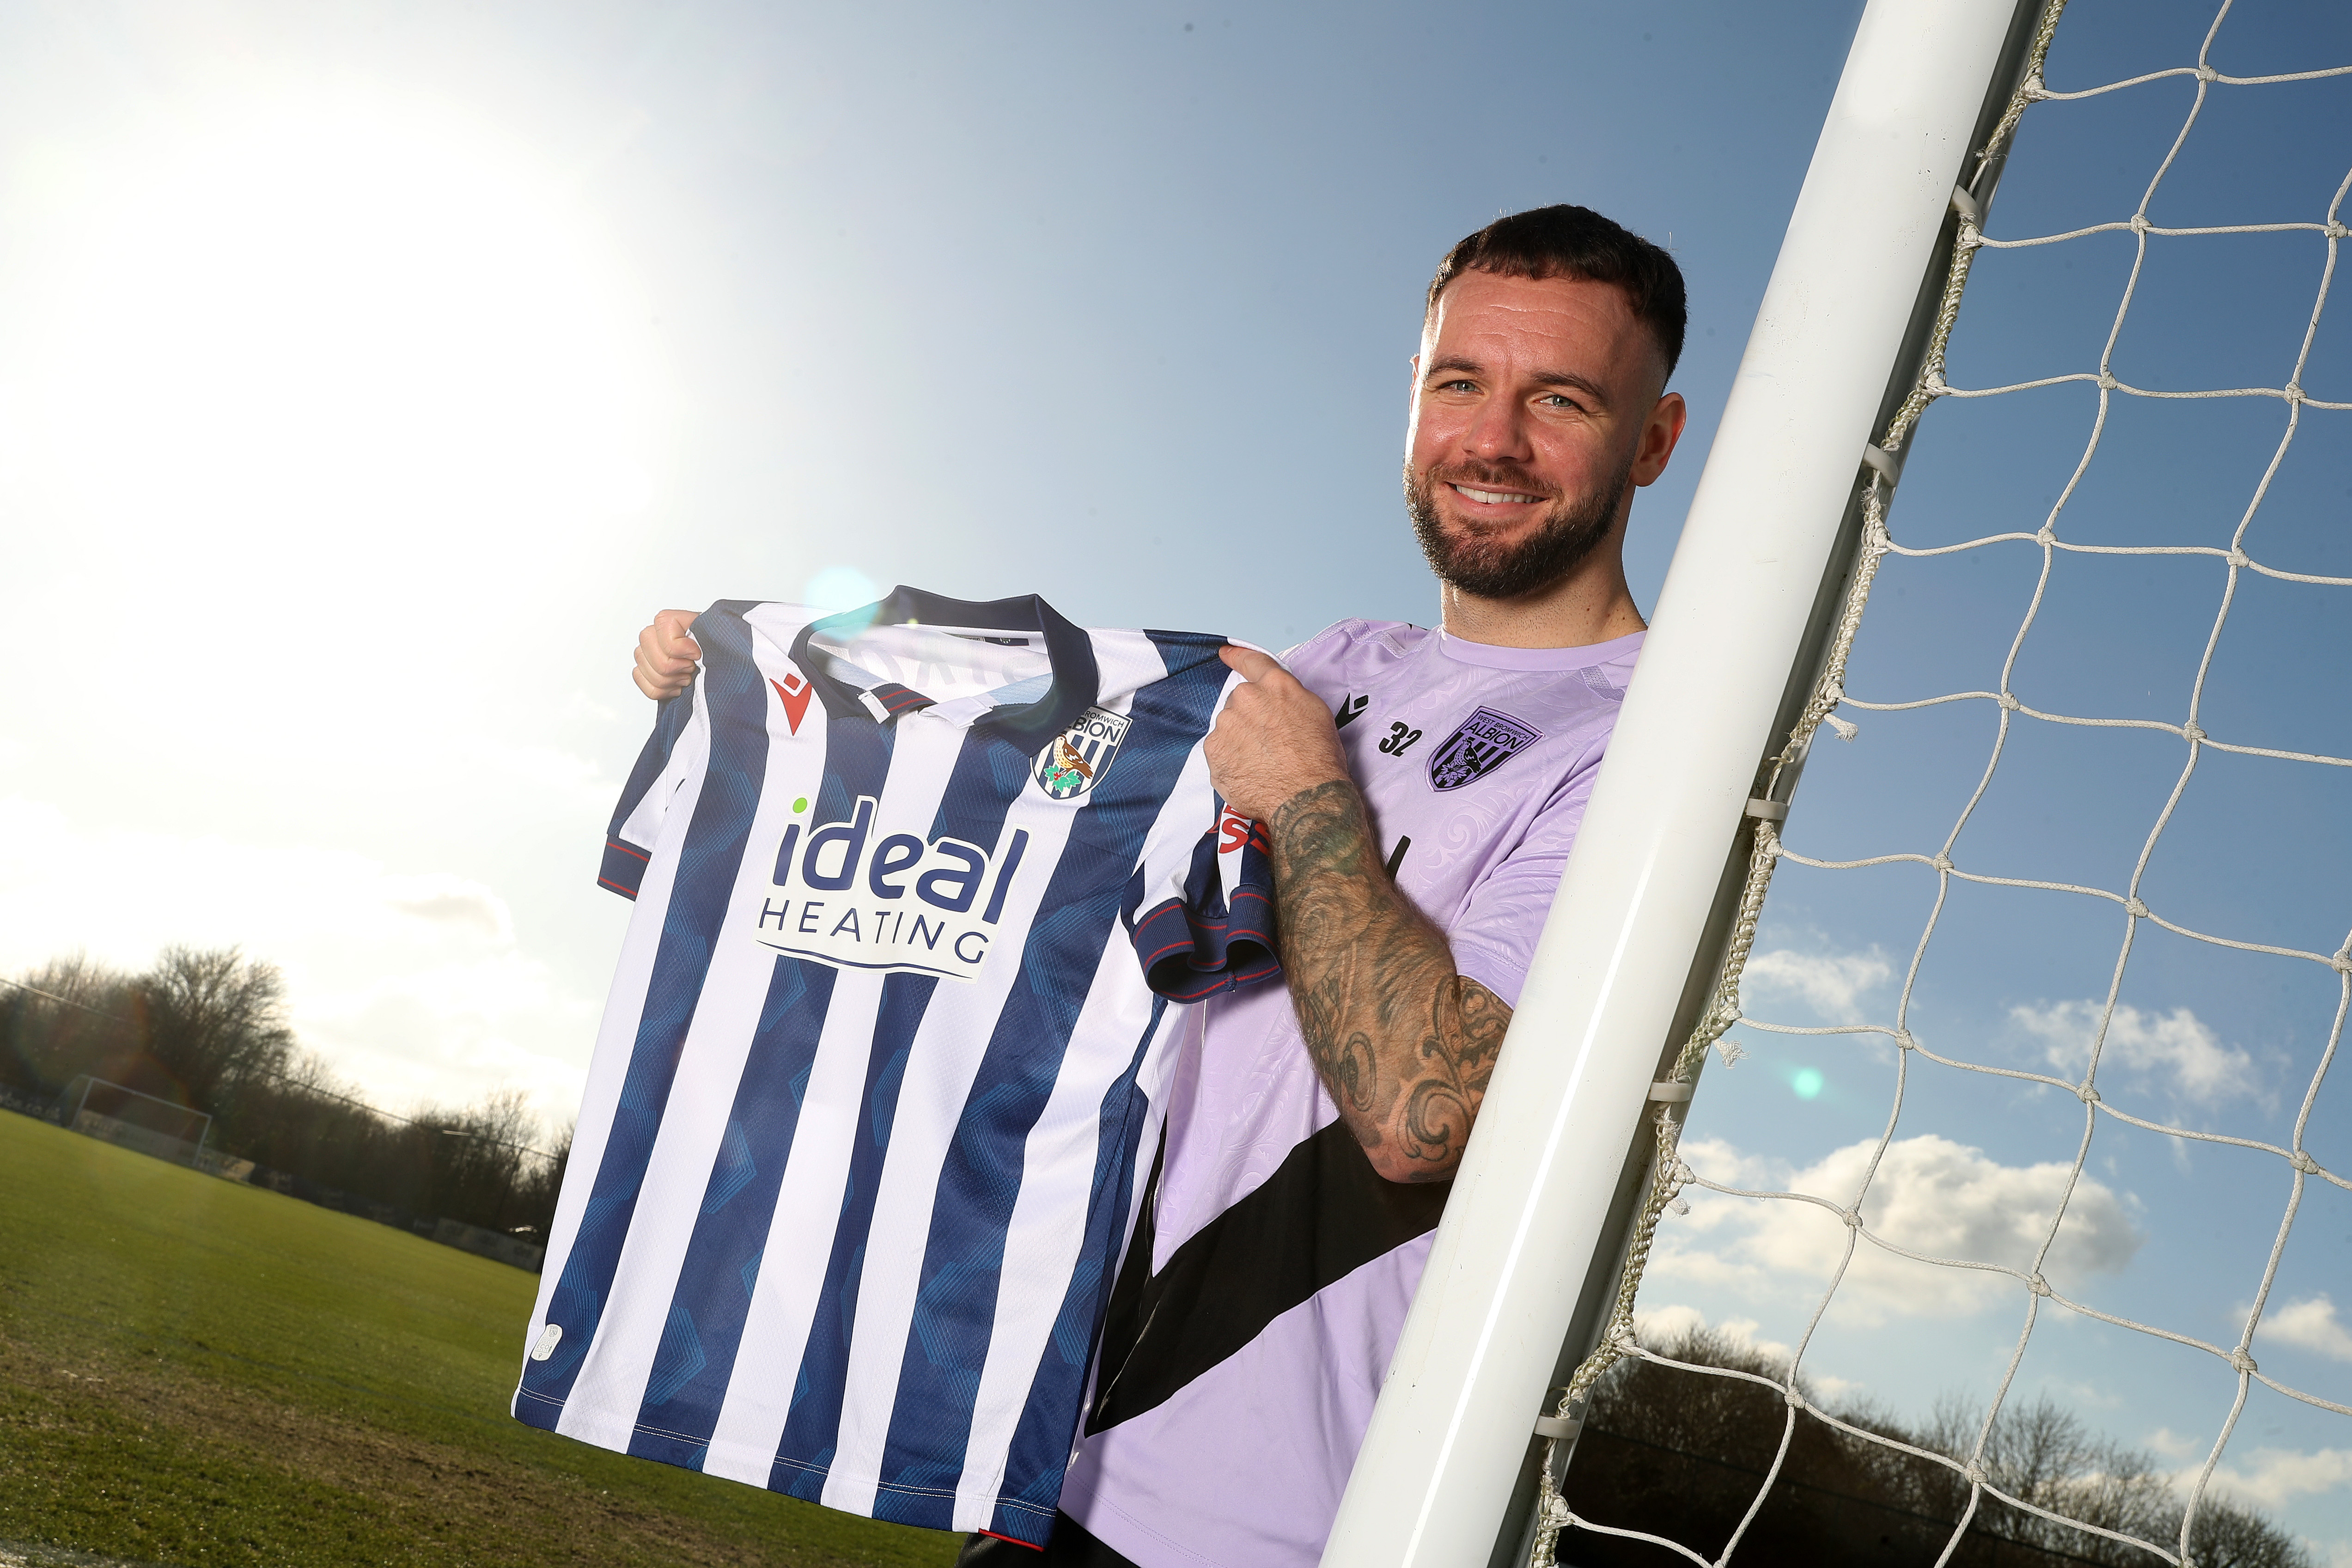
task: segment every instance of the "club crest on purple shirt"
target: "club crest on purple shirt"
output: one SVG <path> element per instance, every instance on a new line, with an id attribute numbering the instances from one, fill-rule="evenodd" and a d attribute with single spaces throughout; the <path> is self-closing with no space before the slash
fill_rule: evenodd
<path id="1" fill-rule="evenodd" d="M 1487 774 L 1541 737 L 1539 731 L 1511 716 L 1481 706 L 1457 728 L 1429 758 L 1428 774 L 1432 787 L 1438 792 L 1452 791 Z"/>

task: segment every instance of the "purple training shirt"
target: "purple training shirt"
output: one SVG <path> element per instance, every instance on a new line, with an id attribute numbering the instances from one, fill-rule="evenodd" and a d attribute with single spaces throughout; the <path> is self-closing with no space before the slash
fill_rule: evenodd
<path id="1" fill-rule="evenodd" d="M 1062 1507 L 1097 1538 L 1143 1568 L 1310 1568 L 1318 1559 L 1423 1265 L 1450 1184 L 1391 1184 L 1374 1174 L 1316 1077 L 1286 991 L 1270 986 L 1218 994 L 1191 1010 L 1173 1079 L 1158 1183 L 1145 1203 L 1112 1299 L 1085 1432 L 1062 1492 Z M 1352 774 L 1365 793 L 1378 845 L 1405 894 L 1446 932 L 1458 969 L 1515 1006 L 1643 639 L 1640 634 L 1582 647 L 1526 649 L 1481 645 L 1405 624 L 1343 621 L 1286 656 L 1290 671 L 1333 706 Z"/>

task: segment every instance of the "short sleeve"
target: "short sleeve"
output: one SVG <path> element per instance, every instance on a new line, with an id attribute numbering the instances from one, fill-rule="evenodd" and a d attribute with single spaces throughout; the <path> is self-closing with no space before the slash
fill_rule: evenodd
<path id="1" fill-rule="evenodd" d="M 1121 914 L 1147 983 L 1155 993 L 1176 1002 L 1193 1002 L 1229 988 L 1273 979 L 1281 973 L 1275 941 L 1272 868 L 1264 831 L 1227 808 L 1208 783 L 1205 759 L 1196 749 L 1129 884 Z"/>
<path id="2" fill-rule="evenodd" d="M 1253 822 L 1221 807 L 1216 825 L 1196 840 L 1180 869 L 1171 868 L 1131 899 L 1135 911 L 1129 931 L 1150 989 L 1176 1002 L 1195 1002 L 1222 990 L 1271 979 L 1280 974 L 1274 930 L 1271 868 L 1263 831 Z"/>
<path id="3" fill-rule="evenodd" d="M 1565 780 L 1534 817 L 1517 844 L 1473 887 L 1461 916 L 1446 930 L 1457 973 L 1480 984 L 1516 1009 L 1533 954 L 1578 834 L 1601 760 L 1598 749 Z"/>
<path id="4" fill-rule="evenodd" d="M 695 693 L 689 692 L 660 702 L 653 729 L 625 784 L 607 830 L 598 885 L 634 900 L 673 799 L 700 754 L 701 726 L 697 722 Z"/>

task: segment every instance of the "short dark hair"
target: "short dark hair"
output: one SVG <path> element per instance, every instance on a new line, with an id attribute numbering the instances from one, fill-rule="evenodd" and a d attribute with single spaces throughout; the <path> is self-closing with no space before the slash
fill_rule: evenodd
<path id="1" fill-rule="evenodd" d="M 1433 312 L 1444 288 L 1465 270 L 1536 280 L 1562 278 L 1612 285 L 1622 291 L 1635 318 L 1647 327 L 1664 354 L 1669 378 L 1680 356 L 1686 327 L 1686 293 L 1681 271 L 1670 253 L 1589 208 L 1562 203 L 1506 216 L 1460 241 L 1445 256 L 1429 287 L 1425 309 Z"/>

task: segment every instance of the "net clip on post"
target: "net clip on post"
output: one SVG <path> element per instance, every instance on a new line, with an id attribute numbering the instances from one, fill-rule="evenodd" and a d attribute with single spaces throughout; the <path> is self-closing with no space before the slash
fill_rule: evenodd
<path id="1" fill-rule="evenodd" d="M 1670 1104 L 1686 1102 L 1692 1099 L 1695 1084 L 1687 1081 L 1660 1081 L 1652 1083 L 1648 1096 L 1650 1101 Z"/>
<path id="2" fill-rule="evenodd" d="M 1951 209 L 1981 232 L 1983 217 L 1983 206 L 1979 200 L 1963 186 L 1955 185 L 1950 199 Z"/>
<path id="3" fill-rule="evenodd" d="M 1861 460 L 1864 465 L 1876 472 L 1885 481 L 1890 491 L 1898 486 L 1904 463 L 1904 453 L 1891 452 L 1874 443 L 1865 443 Z"/>
<path id="4" fill-rule="evenodd" d="M 1746 801 L 1744 816 L 1763 821 L 1778 823 L 1786 820 L 1789 807 L 1787 803 L 1756 796 Z"/>
<path id="5" fill-rule="evenodd" d="M 1534 1433 L 1537 1437 L 1556 1440 L 1573 1439 L 1580 1430 L 1581 1422 L 1580 1418 L 1553 1415 L 1538 1416 L 1534 1424 Z"/>

